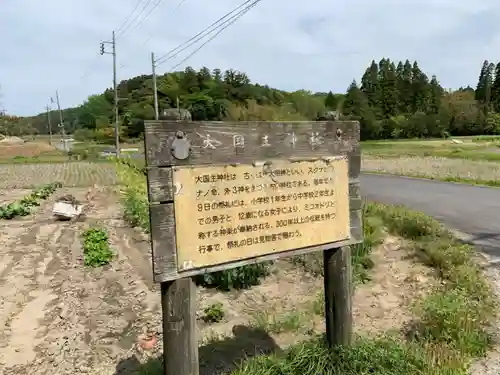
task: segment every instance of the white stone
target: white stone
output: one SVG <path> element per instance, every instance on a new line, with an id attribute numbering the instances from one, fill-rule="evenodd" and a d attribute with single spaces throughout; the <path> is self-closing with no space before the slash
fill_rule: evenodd
<path id="1" fill-rule="evenodd" d="M 81 214 L 83 209 L 83 205 L 74 205 L 70 203 L 62 202 L 56 202 L 53 207 L 53 214 L 61 218 L 63 218 L 70 219 L 80 215 Z"/>

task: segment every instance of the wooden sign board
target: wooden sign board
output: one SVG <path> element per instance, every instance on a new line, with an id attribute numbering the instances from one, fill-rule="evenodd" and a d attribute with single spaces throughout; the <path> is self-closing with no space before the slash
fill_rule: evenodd
<path id="1" fill-rule="evenodd" d="M 187 167 L 174 167 L 173 172 L 173 184 L 179 187 L 174 199 L 175 216 L 178 271 L 182 271 L 232 262 L 239 260 L 346 240 L 350 239 L 348 176 L 348 164 L 346 156 L 328 160 L 292 162 L 279 160 L 270 164 Z"/>
<path id="2" fill-rule="evenodd" d="M 237 122 L 148 121 L 145 125 L 145 144 L 150 206 L 153 271 L 155 282 L 163 282 L 263 261 L 362 242 L 361 201 L 359 186 L 360 156 L 359 141 L 359 123 L 350 121 L 298 122 L 277 123 Z"/>

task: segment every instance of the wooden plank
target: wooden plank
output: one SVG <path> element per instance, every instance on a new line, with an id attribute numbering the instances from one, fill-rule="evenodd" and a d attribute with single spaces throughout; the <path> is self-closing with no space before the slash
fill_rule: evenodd
<path id="1" fill-rule="evenodd" d="M 341 247 L 324 251 L 324 277 L 325 299 L 326 335 L 328 344 L 332 347 L 339 345 L 350 345 L 352 337 L 352 268 L 351 259 L 351 247 Z"/>
<path id="2" fill-rule="evenodd" d="M 164 375 L 199 375 L 198 347 L 196 317 L 196 288 L 190 277 L 169 282 L 161 283 L 161 298 L 163 317 L 163 337 Z"/>
<path id="3" fill-rule="evenodd" d="M 148 166 L 159 166 L 245 163 L 250 164 L 256 160 L 281 159 L 328 156 L 346 154 L 350 154 L 351 176 L 358 175 L 359 171 L 355 166 L 360 163 L 359 150 L 359 123 L 354 121 L 294 122 L 199 122 L 174 121 L 146 121 L 145 128 L 146 162 Z M 182 131 L 191 145 L 190 156 L 183 160 L 176 159 L 172 152 L 172 146 L 178 131 Z M 237 141 L 243 139 L 243 144 Z"/>
<path id="4" fill-rule="evenodd" d="M 148 191 L 149 199 L 150 203 L 154 203 L 173 202 L 175 188 L 173 184 L 172 175 L 172 170 L 169 166 L 165 168 L 148 168 L 147 171 L 148 187 Z"/>
<path id="5" fill-rule="evenodd" d="M 152 266 L 154 281 L 159 282 L 173 280 L 180 277 L 176 273 L 177 267 L 176 254 L 175 221 L 173 204 L 163 204 L 159 205 L 150 205 L 151 238 L 152 246 Z"/>

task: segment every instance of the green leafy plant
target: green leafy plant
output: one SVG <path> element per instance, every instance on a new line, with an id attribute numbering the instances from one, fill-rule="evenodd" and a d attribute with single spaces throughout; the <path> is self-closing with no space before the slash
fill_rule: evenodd
<path id="1" fill-rule="evenodd" d="M 131 226 L 141 228 L 144 232 L 148 233 L 150 229 L 149 226 L 149 205 L 147 193 L 147 188 L 145 175 L 138 168 L 134 168 L 132 162 L 129 163 L 129 158 L 115 158 L 119 179 L 123 186 L 122 191 L 122 197 L 121 201 L 124 211 L 124 218 Z"/>
<path id="2" fill-rule="evenodd" d="M 260 284 L 262 278 L 268 276 L 270 273 L 270 266 L 272 263 L 268 262 L 264 262 L 221 271 L 196 276 L 194 281 L 198 284 L 210 288 L 216 288 L 220 290 L 227 291 L 234 289 L 246 289 Z"/>
<path id="3" fill-rule="evenodd" d="M 0 206 L 0 219 L 4 219 L 9 220 L 18 217 L 26 216 L 30 214 L 32 208 L 40 205 L 40 201 L 46 199 L 58 188 L 62 187 L 62 183 L 56 182 L 54 183 L 48 184 L 34 189 L 29 195 L 17 201 L 8 204 L 4 206 Z"/>
<path id="4" fill-rule="evenodd" d="M 95 267 L 103 266 L 107 264 L 113 259 L 113 253 L 109 245 L 107 232 L 103 229 L 99 228 L 89 228 L 83 234 L 83 240 L 84 266 Z"/>
<path id="5" fill-rule="evenodd" d="M 223 304 L 219 302 L 218 302 L 209 306 L 204 309 L 204 315 L 202 316 L 202 320 L 208 323 L 215 323 L 219 322 L 223 320 L 225 316 L 225 313 L 223 308 Z"/>

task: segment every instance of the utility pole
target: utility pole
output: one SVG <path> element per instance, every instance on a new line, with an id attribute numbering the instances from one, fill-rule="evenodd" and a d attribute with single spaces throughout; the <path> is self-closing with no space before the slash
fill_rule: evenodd
<path id="1" fill-rule="evenodd" d="M 47 116 L 48 125 L 49 135 L 49 144 L 52 145 L 52 127 L 51 122 L 50 109 L 49 105 L 46 106 Z"/>
<path id="2" fill-rule="evenodd" d="M 101 55 L 108 54 L 112 54 L 113 58 L 113 77 L 114 99 L 115 124 L 115 139 L 116 157 L 120 157 L 119 131 L 118 99 L 117 78 L 116 50 L 116 45 L 115 30 L 112 33 L 112 41 L 103 41 L 100 45 L 101 49 L 100 51 Z M 105 44 L 111 44 L 112 48 L 112 52 L 105 52 Z"/>
<path id="3" fill-rule="evenodd" d="M 58 92 L 58 90 L 56 90 L 56 101 L 59 113 L 60 122 L 59 125 L 61 133 L 62 140 L 64 149 L 64 151 L 68 151 L 67 148 L 67 144 L 66 140 L 64 123 L 63 114 L 60 106 L 60 102 Z"/>
<path id="4" fill-rule="evenodd" d="M 158 99 L 157 86 L 156 67 L 156 63 L 153 51 L 151 54 L 152 70 L 153 85 L 154 95 L 154 104 L 155 116 L 155 120 L 159 120 L 159 112 Z"/>

